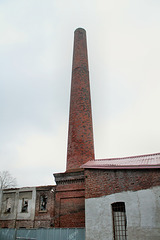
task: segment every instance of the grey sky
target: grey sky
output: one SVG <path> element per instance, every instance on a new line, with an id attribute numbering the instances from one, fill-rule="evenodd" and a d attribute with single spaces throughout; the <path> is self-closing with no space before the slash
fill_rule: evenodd
<path id="1" fill-rule="evenodd" d="M 160 2 L 155 0 L 112 0 L 83 0 L 79 1 L 71 0 L 49 0 L 45 1 L 39 0 L 2 0 L 0 4 L 0 110 L 0 148 L 1 170 L 9 170 L 12 175 L 16 177 L 19 186 L 28 186 L 52 184 L 53 180 L 52 173 L 65 171 L 67 144 L 68 121 L 73 42 L 73 32 L 78 27 L 84 27 L 87 33 L 91 91 L 94 129 L 95 149 L 96 158 L 118 157 L 159 152 L 160 132 L 159 124 L 160 120 L 159 106 L 160 98 L 160 14 Z"/>

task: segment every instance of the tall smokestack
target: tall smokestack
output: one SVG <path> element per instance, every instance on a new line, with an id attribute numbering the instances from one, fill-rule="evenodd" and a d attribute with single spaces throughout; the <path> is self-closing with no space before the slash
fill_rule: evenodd
<path id="1" fill-rule="evenodd" d="M 70 108 L 69 125 L 68 138 L 67 161 L 67 170 L 76 169 L 80 167 L 81 165 L 94 158 L 94 147 L 93 134 L 92 117 L 91 106 L 90 89 L 89 78 L 88 63 L 87 50 L 86 35 L 86 31 L 81 28 L 77 28 L 74 33 L 74 47 L 73 54 L 72 77 L 71 87 Z"/>

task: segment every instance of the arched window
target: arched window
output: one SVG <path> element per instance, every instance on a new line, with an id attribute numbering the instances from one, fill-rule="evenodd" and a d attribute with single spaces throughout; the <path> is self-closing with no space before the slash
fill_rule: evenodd
<path id="1" fill-rule="evenodd" d="M 112 204 L 112 208 L 113 222 L 113 228 L 114 236 L 114 240 L 127 240 L 127 222 L 125 208 L 125 203 L 123 202 L 116 202 Z"/>

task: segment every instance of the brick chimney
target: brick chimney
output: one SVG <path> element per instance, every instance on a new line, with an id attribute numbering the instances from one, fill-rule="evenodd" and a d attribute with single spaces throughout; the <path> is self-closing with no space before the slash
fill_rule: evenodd
<path id="1" fill-rule="evenodd" d="M 90 89 L 89 78 L 88 63 L 87 50 L 86 35 L 86 31 L 81 28 L 77 28 L 74 33 L 74 49 L 73 54 L 72 77 L 71 87 L 70 106 L 69 125 L 68 138 L 67 161 L 67 171 L 70 170 L 79 168 L 83 164 L 92 159 L 94 159 L 94 145 L 93 136 L 92 115 L 91 106 Z"/>

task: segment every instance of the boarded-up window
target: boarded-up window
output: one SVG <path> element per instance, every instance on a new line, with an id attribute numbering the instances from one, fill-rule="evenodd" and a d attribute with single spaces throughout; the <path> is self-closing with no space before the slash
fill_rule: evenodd
<path id="1" fill-rule="evenodd" d="M 117 202 L 112 204 L 113 223 L 114 239 L 115 240 L 127 240 L 127 222 L 125 208 L 125 203 L 123 202 Z"/>

